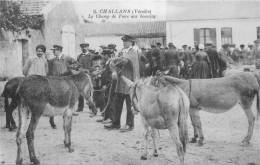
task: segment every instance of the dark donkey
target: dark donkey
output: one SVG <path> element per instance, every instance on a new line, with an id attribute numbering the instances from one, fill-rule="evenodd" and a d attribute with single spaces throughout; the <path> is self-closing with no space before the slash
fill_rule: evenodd
<path id="1" fill-rule="evenodd" d="M 17 107 L 20 101 L 20 99 L 17 93 L 16 93 L 19 83 L 21 83 L 24 79 L 24 77 L 16 77 L 11 79 L 5 84 L 4 90 L 1 96 L 4 97 L 5 110 L 6 114 L 6 128 L 10 129 L 8 130 L 11 131 L 17 128 L 16 124 L 12 115 L 13 112 Z M 50 120 L 49 120 L 52 127 L 52 128 L 56 128 L 56 126 L 54 122 L 54 117 L 50 117 Z M 11 99 L 11 101 L 9 104 L 9 99 Z"/>
<path id="2" fill-rule="evenodd" d="M 21 149 L 22 140 L 26 131 L 26 135 L 30 159 L 33 164 L 38 164 L 40 163 L 35 154 L 34 145 L 34 132 L 41 116 L 42 115 L 48 116 L 63 115 L 63 127 L 65 134 L 65 138 L 64 143 L 69 152 L 73 152 L 74 151 L 71 145 L 71 136 L 72 114 L 76 109 L 79 95 L 83 95 L 88 102 L 91 109 L 95 108 L 92 99 L 93 91 L 93 87 L 90 76 L 82 72 L 78 74 L 69 76 L 61 77 L 46 77 L 33 75 L 28 77 L 22 82 L 18 88 L 18 94 L 21 100 L 21 104 L 19 104 L 18 109 L 19 119 L 19 123 L 16 140 L 17 144 L 17 155 L 16 164 L 22 164 Z M 29 113 L 31 116 L 29 126 L 27 125 Z"/>

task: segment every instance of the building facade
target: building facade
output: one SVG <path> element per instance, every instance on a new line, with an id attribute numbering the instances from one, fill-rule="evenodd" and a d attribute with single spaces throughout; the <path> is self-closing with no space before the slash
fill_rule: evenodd
<path id="1" fill-rule="evenodd" d="M 258 12 L 260 9 L 260 3 L 255 1 L 249 2 L 209 2 L 206 1 L 202 2 L 188 2 L 182 2 L 176 3 L 175 1 L 175 6 L 181 8 L 180 12 L 176 14 L 169 17 L 167 22 L 166 29 L 167 42 L 173 42 L 177 47 L 181 47 L 184 44 L 194 46 L 194 43 L 200 43 L 204 44 L 209 41 L 213 42 L 219 50 L 223 44 L 236 44 L 237 47 L 241 44 L 252 44 L 254 40 L 260 37 L 260 12 Z"/>

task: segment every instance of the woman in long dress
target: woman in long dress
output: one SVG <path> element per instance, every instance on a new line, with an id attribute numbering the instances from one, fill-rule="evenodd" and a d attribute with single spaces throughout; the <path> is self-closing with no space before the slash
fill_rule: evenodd
<path id="1" fill-rule="evenodd" d="M 192 78 L 199 79 L 204 79 L 209 78 L 210 74 L 209 71 L 210 71 L 208 63 L 209 63 L 209 59 L 207 54 L 204 50 L 204 45 L 200 44 L 199 45 L 199 49 L 195 55 L 195 61 L 192 67 Z"/>

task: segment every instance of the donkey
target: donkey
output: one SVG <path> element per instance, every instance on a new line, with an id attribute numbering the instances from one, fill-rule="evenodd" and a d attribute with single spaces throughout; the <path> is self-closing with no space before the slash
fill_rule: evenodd
<path id="1" fill-rule="evenodd" d="M 37 75 L 33 75 L 26 78 L 24 80 L 19 86 L 17 90 L 21 102 L 18 106 L 19 124 L 16 137 L 17 149 L 17 153 L 16 164 L 22 164 L 21 148 L 22 140 L 26 132 L 26 137 L 29 151 L 30 161 L 34 164 L 38 164 L 40 163 L 35 154 L 34 145 L 34 132 L 39 120 L 42 115 L 46 116 L 50 116 L 63 115 L 63 127 L 65 134 L 65 138 L 64 143 L 69 152 L 73 152 L 74 150 L 71 145 L 71 136 L 72 114 L 76 109 L 77 104 L 79 95 L 84 96 L 86 100 L 88 100 L 90 108 L 95 108 L 92 98 L 93 92 L 93 87 L 90 76 L 85 73 L 81 72 L 75 75 L 60 77 L 45 77 Z M 29 126 L 28 123 L 29 115 L 31 116 Z"/>
<path id="2" fill-rule="evenodd" d="M 149 130 L 151 129 L 152 133 L 154 157 L 158 156 L 156 144 L 155 133 L 155 129 L 168 129 L 172 138 L 176 145 L 177 151 L 181 164 L 184 164 L 184 157 L 186 150 L 186 146 L 188 139 L 187 119 L 190 103 L 188 97 L 179 87 L 170 85 L 160 88 L 150 85 L 151 79 L 148 78 L 143 81 L 139 81 L 135 83 L 130 80 L 124 76 L 119 74 L 120 70 L 112 62 L 111 67 L 113 69 L 112 76 L 114 79 L 118 79 L 119 76 L 130 88 L 129 92 L 133 108 L 135 112 L 140 112 L 145 130 L 145 141 L 146 139 L 145 152 L 141 157 L 142 161 L 147 159 L 148 151 L 148 142 Z M 115 59 L 116 63 L 120 63 L 120 59 Z"/>
<path id="3" fill-rule="evenodd" d="M 206 79 L 196 79 L 184 80 L 176 78 L 169 76 L 159 76 L 158 81 L 166 85 L 170 84 L 177 85 L 184 90 L 190 99 L 191 105 L 190 115 L 194 131 L 194 136 L 191 140 L 191 143 L 195 143 L 198 142 L 199 146 L 203 145 L 204 138 L 199 114 L 200 110 L 203 110 L 212 113 L 222 113 L 228 111 L 238 103 L 240 104 L 246 115 L 248 120 L 249 125 L 246 137 L 242 140 L 242 145 L 248 145 L 252 137 L 254 127 L 255 117 L 251 109 L 254 98 L 257 97 L 257 111 L 258 117 L 260 113 L 259 98 L 259 86 L 260 78 L 258 74 L 246 72 L 242 72 L 240 73 L 232 74 L 228 76 L 220 78 Z M 199 139 L 197 142 L 197 137 Z"/>
<path id="4" fill-rule="evenodd" d="M 3 92 L 1 96 L 4 97 L 4 106 L 6 113 L 6 128 L 8 128 L 10 132 L 11 131 L 17 128 L 16 124 L 12 115 L 13 111 L 17 108 L 20 101 L 20 99 L 17 93 L 16 92 L 19 85 L 24 79 L 24 77 L 17 77 L 10 79 L 6 84 L 3 91 Z M 49 120 L 51 127 L 55 129 L 56 127 L 56 126 L 54 122 L 54 117 L 50 117 L 50 120 Z M 9 104 L 9 99 L 11 99 L 11 101 Z"/>

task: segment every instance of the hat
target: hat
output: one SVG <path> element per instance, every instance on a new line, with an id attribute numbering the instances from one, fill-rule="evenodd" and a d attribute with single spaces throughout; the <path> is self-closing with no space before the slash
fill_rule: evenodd
<path id="1" fill-rule="evenodd" d="M 130 42 L 134 41 L 134 38 L 128 35 L 124 35 L 121 39 L 124 41 L 132 41 Z"/>
<path id="2" fill-rule="evenodd" d="M 89 45 L 89 43 L 85 42 L 83 43 L 82 44 L 81 42 L 80 47 L 88 47 Z"/>
<path id="3" fill-rule="evenodd" d="M 240 47 L 245 47 L 245 45 L 243 44 L 241 44 Z"/>
<path id="4" fill-rule="evenodd" d="M 53 48 L 50 50 L 62 50 L 63 47 L 59 45 L 53 45 Z"/>
<path id="5" fill-rule="evenodd" d="M 229 44 L 223 44 L 222 47 L 225 48 L 229 47 Z"/>
<path id="6" fill-rule="evenodd" d="M 211 41 L 209 41 L 204 45 L 209 46 L 213 46 L 213 42 Z"/>
<path id="7" fill-rule="evenodd" d="M 156 43 L 157 46 L 161 46 L 161 43 L 157 42 L 159 43 Z"/>
<path id="8" fill-rule="evenodd" d="M 183 48 L 187 47 L 186 43 L 185 45 L 182 45 Z"/>
<path id="9" fill-rule="evenodd" d="M 168 43 L 168 47 L 173 47 L 174 46 L 172 42 L 170 43 Z"/>
<path id="10" fill-rule="evenodd" d="M 260 43 L 260 39 L 258 39 L 254 41 L 255 44 L 259 44 Z"/>
<path id="11" fill-rule="evenodd" d="M 114 44 L 109 44 L 108 47 L 110 49 L 115 49 L 116 47 L 116 45 Z"/>
<path id="12" fill-rule="evenodd" d="M 108 48 L 104 45 L 100 45 L 99 47 L 103 49 L 104 49 Z"/>
<path id="13" fill-rule="evenodd" d="M 41 49 L 45 54 L 46 50 L 46 47 L 43 45 L 41 44 L 36 46 L 36 50 L 39 49 Z"/>

